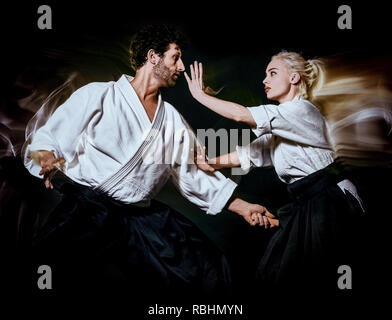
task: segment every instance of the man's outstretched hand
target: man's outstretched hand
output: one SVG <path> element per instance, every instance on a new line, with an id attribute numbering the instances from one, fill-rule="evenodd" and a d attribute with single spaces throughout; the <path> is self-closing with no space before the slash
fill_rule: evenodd
<path id="1" fill-rule="evenodd" d="M 273 214 L 272 214 L 264 207 L 258 204 L 249 203 L 239 198 L 235 198 L 228 206 L 228 210 L 235 212 L 243 217 L 250 225 L 254 226 L 256 225 L 263 226 L 266 228 L 274 227 L 279 225 L 278 221 Z"/>

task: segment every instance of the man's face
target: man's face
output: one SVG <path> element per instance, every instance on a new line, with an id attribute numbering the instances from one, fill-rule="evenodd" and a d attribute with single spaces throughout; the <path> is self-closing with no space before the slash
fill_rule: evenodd
<path id="1" fill-rule="evenodd" d="M 263 82 L 268 99 L 273 100 L 279 101 L 283 97 L 288 94 L 291 86 L 290 79 L 290 73 L 288 68 L 285 62 L 278 58 L 272 60 L 269 64 L 266 69 L 266 77 Z"/>
<path id="2" fill-rule="evenodd" d="M 171 87 L 175 86 L 177 80 L 181 72 L 185 71 L 185 68 L 181 58 L 182 57 L 182 53 L 179 47 L 175 44 L 171 43 L 168 50 L 164 54 L 153 68 L 154 72 L 154 76 L 162 82 L 162 87 Z"/>

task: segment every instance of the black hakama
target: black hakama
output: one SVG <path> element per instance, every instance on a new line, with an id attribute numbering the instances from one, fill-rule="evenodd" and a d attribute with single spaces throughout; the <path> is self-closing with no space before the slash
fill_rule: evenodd
<path id="1" fill-rule="evenodd" d="M 139 299 L 145 301 L 156 302 L 175 297 L 176 301 L 210 297 L 228 297 L 231 293 L 231 275 L 227 260 L 219 249 L 190 221 L 179 213 L 159 202 L 152 200 L 150 207 L 141 207 L 120 203 L 103 194 L 74 182 L 58 171 L 51 181 L 56 190 L 46 191 L 61 195 L 60 199 L 50 213 L 42 227 L 29 221 L 27 229 L 34 228 L 34 236 L 29 237 L 33 245 L 26 245 L 27 253 L 24 260 L 32 262 L 30 280 L 33 293 L 59 296 L 66 295 L 70 296 L 89 294 L 109 296 L 120 295 Z M 37 287 L 37 268 L 41 265 L 47 265 L 51 268 L 52 278 L 52 289 L 44 292 Z M 43 181 L 33 177 L 23 168 L 13 166 L 13 176 L 20 176 L 20 172 L 25 172 L 23 184 L 27 184 L 25 190 L 16 192 L 21 198 L 28 188 L 28 183 L 39 181 L 42 187 Z M 35 195 L 35 204 L 39 203 L 43 198 L 38 195 L 35 188 L 28 194 Z M 2 195 L 16 193 L 7 189 L 3 182 Z M 26 205 L 20 204 L 24 211 L 15 210 L 7 215 L 24 213 Z M 32 206 L 28 212 L 38 212 Z M 8 171 L 10 167 L 3 166 L 3 171 Z M 4 209 L 5 201 L 3 197 L 2 202 Z"/>
<path id="2" fill-rule="evenodd" d="M 338 266 L 347 265 L 356 272 L 355 268 L 358 264 L 358 259 L 361 255 L 361 238 L 365 238 L 362 232 L 365 215 L 359 203 L 347 190 L 346 194 L 338 187 L 337 183 L 344 179 L 342 165 L 337 163 L 333 163 L 327 167 L 289 185 L 288 189 L 292 202 L 278 210 L 279 228 L 272 237 L 260 262 L 257 272 L 257 284 L 259 289 L 269 293 L 271 290 L 290 293 L 308 292 L 309 294 L 333 292 L 338 290 Z"/>

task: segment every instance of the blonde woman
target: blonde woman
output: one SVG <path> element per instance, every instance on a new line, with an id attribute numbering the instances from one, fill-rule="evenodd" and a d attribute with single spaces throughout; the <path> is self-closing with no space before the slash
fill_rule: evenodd
<path id="1" fill-rule="evenodd" d="M 272 238 L 260 263 L 258 270 L 258 279 L 274 288 L 285 288 L 308 285 L 320 287 L 331 286 L 336 289 L 336 277 L 338 264 L 350 262 L 340 258 L 347 257 L 345 249 L 350 248 L 350 231 L 352 218 L 362 216 L 362 205 L 354 185 L 340 174 L 340 166 L 334 162 L 334 155 L 327 138 L 327 132 L 324 117 L 312 102 L 312 96 L 315 89 L 323 83 L 324 72 L 321 60 L 305 60 L 299 53 L 283 51 L 273 57 L 266 69 L 266 76 L 263 82 L 268 100 L 276 100 L 280 105 L 264 105 L 248 108 L 233 102 L 225 101 L 206 94 L 204 89 L 202 64 L 196 62 L 190 68 L 191 76 L 185 75 L 192 96 L 199 102 L 213 111 L 227 118 L 248 124 L 256 135 L 256 139 L 247 146 L 237 146 L 236 151 L 210 160 L 203 164 L 204 154 L 198 156 L 199 167 L 206 171 L 212 171 L 223 168 L 241 166 L 242 170 L 249 171 L 252 167 L 273 166 L 280 179 L 286 184 L 293 201 L 278 211 L 279 228 Z M 255 215 L 254 219 L 258 221 L 259 217 Z"/>

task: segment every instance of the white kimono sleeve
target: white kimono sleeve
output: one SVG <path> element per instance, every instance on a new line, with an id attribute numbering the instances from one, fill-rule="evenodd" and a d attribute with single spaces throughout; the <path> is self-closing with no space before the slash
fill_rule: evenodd
<path id="1" fill-rule="evenodd" d="M 197 168 L 194 162 L 194 155 L 193 151 L 194 145 L 197 141 L 193 132 L 189 127 L 176 132 L 176 137 L 174 147 L 172 167 L 172 173 L 171 177 L 174 184 L 181 194 L 188 200 L 203 210 L 208 214 L 215 215 L 221 212 L 237 186 L 237 184 L 219 172 L 207 173 Z"/>
<path id="2" fill-rule="evenodd" d="M 32 143 L 27 146 L 24 159 L 25 167 L 29 170 L 31 174 L 38 177 L 43 177 L 38 174 L 41 168 L 37 163 L 29 157 L 30 152 L 41 150 L 53 151 L 56 157 L 63 157 L 66 161 L 66 165 L 72 161 L 76 152 L 76 147 L 84 130 L 94 114 L 94 110 L 88 106 L 88 92 L 87 85 L 74 92 L 65 103 L 58 107 L 54 113 L 42 127 L 37 130 L 32 139 Z"/>
<path id="3" fill-rule="evenodd" d="M 278 105 L 264 105 L 248 108 L 252 115 L 256 123 L 256 127 L 252 131 L 259 137 L 265 134 L 272 134 L 297 143 L 323 148 L 329 148 L 329 145 L 326 141 L 325 137 L 326 131 L 324 119 L 318 109 L 307 100 L 298 100 L 288 102 Z"/>
<path id="4" fill-rule="evenodd" d="M 236 148 L 239 159 L 241 165 L 241 169 L 246 173 L 250 171 L 254 167 L 262 167 L 269 166 L 273 165 L 271 155 L 271 146 L 272 134 L 264 134 L 253 141 L 249 144 L 245 146 L 237 146 Z"/>

